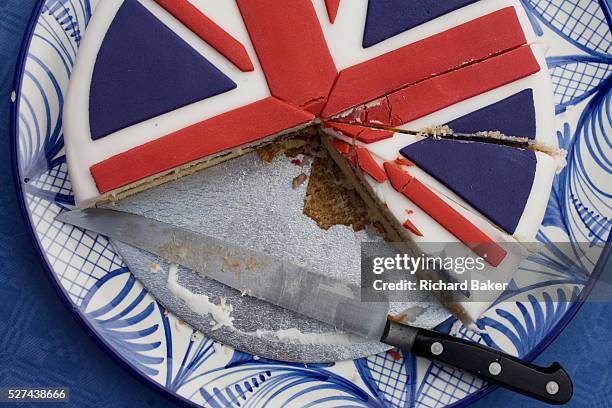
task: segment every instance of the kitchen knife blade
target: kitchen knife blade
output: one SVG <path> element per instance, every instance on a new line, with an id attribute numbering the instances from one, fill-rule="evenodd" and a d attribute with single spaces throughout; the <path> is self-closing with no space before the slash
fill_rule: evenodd
<path id="1" fill-rule="evenodd" d="M 130 213 L 104 209 L 88 209 L 61 213 L 57 219 L 65 223 L 93 231 L 157 255 L 170 263 L 179 264 L 228 286 L 254 297 L 332 325 L 340 330 L 357 334 L 378 341 L 382 336 L 389 307 L 389 303 L 360 303 L 360 288 L 274 257 L 165 223 Z M 366 320 L 363 316 L 372 317 Z"/>
<path id="2" fill-rule="evenodd" d="M 360 302 L 360 287 L 328 277 L 316 271 L 255 251 L 142 216 L 113 210 L 93 208 L 60 213 L 56 220 L 81 228 L 93 231 L 157 255 L 169 262 L 176 263 L 249 295 L 334 326 L 338 329 L 392 345 L 406 351 L 466 370 L 486 380 L 551 404 L 564 404 L 572 398 L 573 387 L 569 376 L 557 362 L 548 367 L 539 367 L 485 346 L 448 335 L 400 324 L 388 319 L 389 304 L 385 302 Z"/>

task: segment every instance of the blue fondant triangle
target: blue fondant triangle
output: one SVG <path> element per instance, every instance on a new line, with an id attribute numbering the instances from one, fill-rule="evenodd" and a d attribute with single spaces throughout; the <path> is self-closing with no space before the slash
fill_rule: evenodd
<path id="1" fill-rule="evenodd" d="M 501 101 L 476 111 L 453 121 L 448 124 L 455 132 L 473 133 L 484 131 L 499 131 L 507 135 L 526 137 L 532 139 L 536 139 L 536 114 L 533 93 L 533 89 L 526 89 Z"/>
<path id="2" fill-rule="evenodd" d="M 120 8 L 103 41 L 97 57 L 90 88 L 89 112 L 90 118 L 91 137 L 95 140 L 119 130 L 148 119 L 235 88 L 236 84 L 159 20 L 136 0 L 126 0 Z"/>
<path id="3" fill-rule="evenodd" d="M 363 41 L 363 47 L 367 48 L 403 32 L 477 1 L 479 0 L 369 0 L 368 5 L 366 24 Z"/>
<path id="4" fill-rule="evenodd" d="M 495 224 L 510 234 L 514 233 L 525 208 L 535 178 L 536 166 L 536 157 L 533 151 L 487 143 L 465 142 L 447 139 L 439 140 L 427 139 L 402 148 L 401 154 L 453 191 Z"/>

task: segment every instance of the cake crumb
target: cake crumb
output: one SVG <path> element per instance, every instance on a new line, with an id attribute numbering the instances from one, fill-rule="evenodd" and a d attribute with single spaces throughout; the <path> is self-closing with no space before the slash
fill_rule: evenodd
<path id="1" fill-rule="evenodd" d="M 246 269 L 248 270 L 252 270 L 258 263 L 254 260 L 251 258 L 250 257 L 247 261 L 246 265 Z"/>
<path id="2" fill-rule="evenodd" d="M 392 349 L 388 351 L 389 355 L 391 356 L 393 360 L 397 362 L 401 361 L 402 357 L 400 353 L 399 353 L 397 349 Z"/>
<path id="3" fill-rule="evenodd" d="M 295 189 L 299 188 L 308 178 L 308 177 L 305 173 L 301 173 L 301 174 L 294 178 L 292 182 L 292 188 Z"/>
<path id="4" fill-rule="evenodd" d="M 434 126 L 430 126 L 422 128 L 417 134 L 417 136 L 424 137 L 432 137 L 435 139 L 452 136 L 455 132 L 447 125 L 436 125 Z"/>
<path id="5" fill-rule="evenodd" d="M 300 154 L 308 153 L 310 143 L 312 130 L 306 128 L 296 134 L 291 135 L 284 139 L 273 143 L 262 146 L 256 149 L 260 159 L 267 163 L 273 162 L 276 157 L 284 154 L 286 157 L 295 158 Z"/>
<path id="6" fill-rule="evenodd" d="M 398 315 L 388 315 L 387 318 L 390 321 L 397 323 L 402 323 L 406 316 L 405 313 L 402 313 Z"/>
<path id="7" fill-rule="evenodd" d="M 241 266 L 241 262 L 238 260 L 233 259 L 228 256 L 224 256 L 224 261 L 229 267 L 234 268 L 240 268 Z"/>
<path id="8" fill-rule="evenodd" d="M 485 138 L 498 139 L 502 140 L 509 137 L 505 135 L 505 134 L 499 131 L 481 131 L 474 134 L 478 137 Z"/>

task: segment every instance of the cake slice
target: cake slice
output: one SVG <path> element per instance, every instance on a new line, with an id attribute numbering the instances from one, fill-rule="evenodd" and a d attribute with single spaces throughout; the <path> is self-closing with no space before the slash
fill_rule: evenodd
<path id="1" fill-rule="evenodd" d="M 391 242 L 408 242 L 413 249 L 431 255 L 432 244 L 454 243 L 453 249 L 465 247 L 464 253 L 482 257 L 488 262 L 480 277 L 484 281 L 509 282 L 521 261 L 528 255 L 519 244 L 533 242 L 544 216 L 557 167 L 555 159 L 545 153 L 501 144 L 423 137 L 353 125 L 326 123 L 324 144 L 347 177 L 353 181 L 362 197 L 382 220 Z M 469 296 L 461 302 L 452 302 L 450 309 L 467 324 L 472 324 L 488 306 L 488 302 L 476 302 Z"/>

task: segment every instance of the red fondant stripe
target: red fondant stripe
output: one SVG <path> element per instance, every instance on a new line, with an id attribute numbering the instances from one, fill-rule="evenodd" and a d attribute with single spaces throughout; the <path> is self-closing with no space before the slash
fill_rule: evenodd
<path id="1" fill-rule="evenodd" d="M 404 188 L 412 179 L 410 175 L 402 170 L 396 165 L 389 162 L 384 162 L 383 166 L 386 172 L 391 185 L 397 192 L 402 192 Z"/>
<path id="2" fill-rule="evenodd" d="M 338 11 L 340 3 L 340 0 L 325 0 L 326 7 L 329 18 L 329 21 L 333 24 L 334 24 Z"/>
<path id="3" fill-rule="evenodd" d="M 392 186 L 400 192 L 473 251 L 473 252 L 482 257 L 490 264 L 495 267 L 501 263 L 508 253 L 504 249 L 476 226 L 443 200 L 439 196 L 418 180 L 391 163 L 385 162 L 384 166 Z"/>
<path id="4" fill-rule="evenodd" d="M 358 107 L 349 115 L 334 120 L 347 122 L 358 121 L 363 126 L 399 126 L 480 94 L 523 78 L 538 72 L 541 68 L 529 46 L 523 46 L 478 63 L 438 76 L 423 81 L 390 94 L 374 103 Z"/>
<path id="5" fill-rule="evenodd" d="M 193 125 L 122 153 L 96 164 L 89 169 L 100 192 L 105 193 L 154 175 L 223 151 L 268 137 L 313 120 L 314 116 L 291 106 L 275 98 L 270 97 Z"/>
<path id="6" fill-rule="evenodd" d="M 465 65 L 479 61 L 520 46 L 526 43 L 526 39 L 513 6 L 508 7 L 440 33 L 341 71 L 327 103 L 322 113 L 323 117 L 330 117 L 344 111 L 435 75 L 451 71 Z"/>
<path id="7" fill-rule="evenodd" d="M 333 122 L 327 122 L 323 125 L 327 128 L 331 128 L 345 136 L 353 138 L 363 143 L 368 144 L 394 137 L 394 132 L 381 129 L 371 128 L 357 125 Z"/>
<path id="8" fill-rule="evenodd" d="M 437 77 L 422 82 L 389 95 L 387 99 L 390 107 L 390 122 L 386 125 L 399 126 L 462 101 L 536 73 L 541 69 L 529 46 L 524 46 L 477 64 Z"/>
<path id="9" fill-rule="evenodd" d="M 229 60 L 242 71 L 246 72 L 255 70 L 253 64 L 243 44 L 233 37 L 201 12 L 187 0 L 155 0 L 156 2 L 197 35 Z"/>
<path id="10" fill-rule="evenodd" d="M 487 235 L 439 197 L 432 191 L 417 179 L 413 178 L 404 188 L 402 193 L 415 204 L 435 220 L 443 227 L 471 249 L 475 253 L 483 258 L 491 265 L 495 267 L 499 265 L 507 255 L 507 252 Z"/>
<path id="11" fill-rule="evenodd" d="M 328 129 L 332 129 L 341 134 L 348 137 L 354 138 L 361 132 L 366 128 L 357 125 L 342 123 L 324 122 L 324 127 Z"/>
<path id="12" fill-rule="evenodd" d="M 320 112 L 326 101 L 337 75 L 337 71 L 328 47 L 315 10 L 311 0 L 294 0 L 290 1 L 268 0 L 236 0 L 273 96 L 316 114 Z"/>
<path id="13" fill-rule="evenodd" d="M 372 143 L 391 138 L 396 134 L 392 131 L 389 131 L 380 129 L 370 128 L 365 128 L 365 130 L 358 135 L 356 139 L 362 142 L 368 144 Z"/>
<path id="14" fill-rule="evenodd" d="M 416 165 L 411 161 L 407 159 L 400 156 L 401 157 L 396 158 L 395 161 L 396 164 L 405 166 L 410 167 L 412 167 Z"/>
<path id="15" fill-rule="evenodd" d="M 416 235 L 422 237 L 424 237 L 423 233 L 409 220 L 408 219 L 404 222 L 403 227 L 409 230 L 415 234 Z"/>
<path id="16" fill-rule="evenodd" d="M 382 183 L 387 180 L 386 174 L 383 170 L 378 164 L 372 156 L 368 149 L 361 147 L 356 147 L 355 149 L 357 158 L 357 162 L 359 166 L 362 170 L 368 174 L 375 180 L 379 183 Z"/>
<path id="17" fill-rule="evenodd" d="M 333 138 L 332 143 L 333 147 L 340 153 L 345 155 L 350 153 L 350 150 L 351 146 L 347 143 L 341 140 Z"/>

